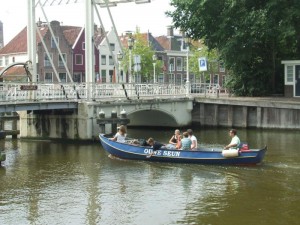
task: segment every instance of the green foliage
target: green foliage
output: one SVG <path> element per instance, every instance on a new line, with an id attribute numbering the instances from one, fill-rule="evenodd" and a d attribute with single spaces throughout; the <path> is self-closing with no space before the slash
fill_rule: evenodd
<path id="1" fill-rule="evenodd" d="M 152 58 L 155 53 L 152 49 L 148 44 L 147 39 L 143 38 L 143 36 L 141 33 L 137 32 L 134 36 L 134 44 L 133 48 L 131 52 L 132 58 L 132 69 L 131 67 L 132 74 L 136 74 L 134 71 L 134 66 L 133 59 L 134 55 L 140 55 L 141 59 L 141 70 L 139 74 L 142 78 L 142 82 L 148 82 L 153 80 L 154 68 L 153 64 L 153 60 Z M 121 64 L 125 71 L 128 71 L 129 61 L 129 49 L 127 48 L 128 49 L 124 49 L 124 57 L 121 63 Z M 157 59 L 155 68 L 156 70 L 156 74 L 158 74 L 162 72 L 162 65 L 163 63 Z"/>
<path id="2" fill-rule="evenodd" d="M 218 62 L 220 61 L 219 54 L 216 49 L 209 50 L 206 45 L 201 45 L 201 47 L 199 48 L 191 48 L 191 54 L 189 66 L 190 70 L 199 80 L 200 77 L 201 82 L 204 82 L 209 79 L 210 74 L 212 74 L 217 73 L 218 69 Z M 206 57 L 208 64 L 208 71 L 202 72 L 199 71 L 199 67 L 198 60 L 201 57 Z"/>
<path id="3" fill-rule="evenodd" d="M 300 0 L 224 0 L 172 0 L 171 3 L 176 9 L 167 13 L 173 20 L 175 27 L 185 30 L 189 36 L 195 39 L 202 39 L 209 49 L 217 49 L 220 55 L 220 58 L 224 59 L 226 69 L 232 72 L 227 82 L 227 88 L 236 95 L 253 96 L 262 96 L 279 90 L 283 83 L 283 67 L 280 60 L 286 60 L 297 59 L 300 54 L 300 27 L 298 24 L 300 17 Z M 281 78 L 275 84 L 275 77 Z"/>

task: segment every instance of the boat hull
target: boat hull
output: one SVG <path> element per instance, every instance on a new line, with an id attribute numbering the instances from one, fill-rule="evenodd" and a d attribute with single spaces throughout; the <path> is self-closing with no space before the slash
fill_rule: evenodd
<path id="1" fill-rule="evenodd" d="M 99 136 L 101 144 L 106 151 L 110 154 L 116 157 L 124 159 L 155 161 L 163 162 L 184 163 L 207 164 L 230 165 L 253 165 L 261 163 L 263 160 L 267 147 L 260 149 L 256 149 L 244 151 L 239 152 L 239 155 L 235 157 L 224 157 L 222 154 L 222 149 L 202 148 L 196 151 L 175 150 L 167 149 L 160 149 L 153 152 L 152 148 L 147 146 L 137 146 L 125 143 L 120 143 L 112 141 L 105 137 L 104 135 L 100 134 Z"/>

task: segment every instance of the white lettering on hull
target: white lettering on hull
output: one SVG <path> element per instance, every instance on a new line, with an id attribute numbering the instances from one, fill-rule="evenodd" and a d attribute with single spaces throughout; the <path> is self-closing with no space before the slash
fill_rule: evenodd
<path id="1" fill-rule="evenodd" d="M 155 152 L 154 150 L 154 155 L 159 156 L 175 157 L 180 157 L 180 152 L 178 151 L 161 150 L 156 150 Z M 153 153 L 153 149 L 144 149 L 144 153 L 147 154 L 151 154 Z"/>

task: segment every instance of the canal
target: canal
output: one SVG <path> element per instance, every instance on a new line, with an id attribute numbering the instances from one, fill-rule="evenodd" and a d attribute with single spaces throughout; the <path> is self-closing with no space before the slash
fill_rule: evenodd
<path id="1" fill-rule="evenodd" d="M 8 139 L 0 141 L 0 148 L 4 150 L 7 158 L 0 170 L 0 224 L 11 225 L 44 224 L 59 225 L 63 224 L 110 225 L 124 224 L 137 225 L 167 225 L 176 224 L 217 225 L 221 224 L 230 225 L 281 225 L 285 224 L 294 225 L 299 224 L 300 198 L 300 160 L 299 145 L 300 131 L 282 130 L 238 129 L 238 135 L 242 141 L 248 141 L 250 147 L 258 148 L 268 144 L 268 152 L 262 165 L 249 167 L 196 165 L 146 162 L 122 160 L 108 157 L 99 143 L 76 143 L 18 140 Z M 210 146 L 223 146 L 230 141 L 227 129 L 205 128 L 201 130 L 195 128 L 194 131 L 201 145 Z M 161 130 L 153 129 L 129 128 L 128 135 L 132 137 L 146 138 L 151 136 L 163 142 L 167 142 L 174 131 L 170 129 Z"/>

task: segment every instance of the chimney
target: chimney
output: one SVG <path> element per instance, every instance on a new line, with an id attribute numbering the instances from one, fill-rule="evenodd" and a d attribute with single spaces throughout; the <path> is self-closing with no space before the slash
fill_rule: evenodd
<path id="1" fill-rule="evenodd" d="M 167 36 L 169 37 L 173 37 L 174 35 L 173 26 L 169 25 L 171 26 L 167 26 Z"/>

